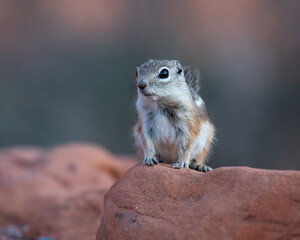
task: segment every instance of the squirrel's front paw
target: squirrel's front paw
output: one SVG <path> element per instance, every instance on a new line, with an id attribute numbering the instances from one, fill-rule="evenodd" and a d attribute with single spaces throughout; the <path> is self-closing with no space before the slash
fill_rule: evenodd
<path id="1" fill-rule="evenodd" d="M 198 171 L 203 172 L 208 172 L 214 170 L 212 168 L 206 165 L 200 164 L 198 165 L 194 165 L 193 168 Z"/>
<path id="2" fill-rule="evenodd" d="M 189 163 L 185 162 L 177 161 L 177 162 L 173 164 L 173 168 L 176 169 L 185 168 L 189 168 Z"/>
<path id="3" fill-rule="evenodd" d="M 144 163 L 149 166 L 153 166 L 154 164 L 158 164 L 158 159 L 157 161 L 156 157 L 145 157 L 144 159 Z"/>

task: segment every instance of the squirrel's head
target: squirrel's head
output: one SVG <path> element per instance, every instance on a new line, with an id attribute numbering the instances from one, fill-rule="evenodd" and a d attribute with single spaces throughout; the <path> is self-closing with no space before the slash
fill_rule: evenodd
<path id="1" fill-rule="evenodd" d="M 157 100 L 162 97 L 166 97 L 175 93 L 182 87 L 184 82 L 185 84 L 183 67 L 181 65 L 178 60 L 150 60 L 136 68 L 136 83 L 138 94 L 150 99 Z"/>

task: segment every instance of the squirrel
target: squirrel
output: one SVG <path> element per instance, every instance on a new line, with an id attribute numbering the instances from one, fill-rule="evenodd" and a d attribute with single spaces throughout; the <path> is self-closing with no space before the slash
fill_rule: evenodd
<path id="1" fill-rule="evenodd" d="M 200 72 L 189 67 L 182 67 L 178 60 L 152 60 L 152 59 L 136 68 L 136 84 L 138 95 L 136 103 L 137 113 L 137 122 L 133 129 L 133 133 L 139 156 L 144 159 L 144 163 L 149 166 L 153 166 L 159 162 L 172 163 L 174 169 L 187 168 L 191 168 L 203 172 L 207 172 L 212 170 L 212 168 L 204 164 L 210 151 L 215 134 L 215 129 L 212 123 L 209 119 L 204 102 L 198 93 L 200 89 Z"/>

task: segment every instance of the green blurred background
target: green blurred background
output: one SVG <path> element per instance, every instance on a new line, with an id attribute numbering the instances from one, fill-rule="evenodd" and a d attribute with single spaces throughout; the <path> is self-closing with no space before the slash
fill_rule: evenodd
<path id="1" fill-rule="evenodd" d="M 2 0 L 0 4 L 0 146 L 25 145 L 51 146 L 72 141 L 97 142 L 117 154 L 134 154 L 135 150 L 131 133 L 131 129 L 135 121 L 135 102 L 136 94 L 133 86 L 135 79 L 135 67 L 150 59 L 178 59 L 184 65 L 192 65 L 201 69 L 202 79 L 202 96 L 206 103 L 212 120 L 216 126 L 218 143 L 215 147 L 210 164 L 214 167 L 233 165 L 245 165 L 253 167 L 280 169 L 300 169 L 300 129 L 299 125 L 300 115 L 300 65 L 300 1 L 259 0 L 231 1 L 191 0 L 181 1 L 177 0 L 145 1 L 136 0 L 106 1 L 102 0 L 26 1 Z"/>

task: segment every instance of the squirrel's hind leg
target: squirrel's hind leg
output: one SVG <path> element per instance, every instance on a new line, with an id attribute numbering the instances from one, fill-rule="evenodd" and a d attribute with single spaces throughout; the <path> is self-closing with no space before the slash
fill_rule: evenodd
<path id="1" fill-rule="evenodd" d="M 203 172 L 207 172 L 213 170 L 212 168 L 204 164 L 206 161 L 209 155 L 211 148 L 212 142 L 214 138 L 214 128 L 212 124 L 208 122 L 207 122 L 202 125 L 202 128 L 198 137 L 197 136 L 196 144 L 193 150 L 192 154 L 192 158 L 190 161 L 190 168 L 191 168 L 195 170 Z"/>

